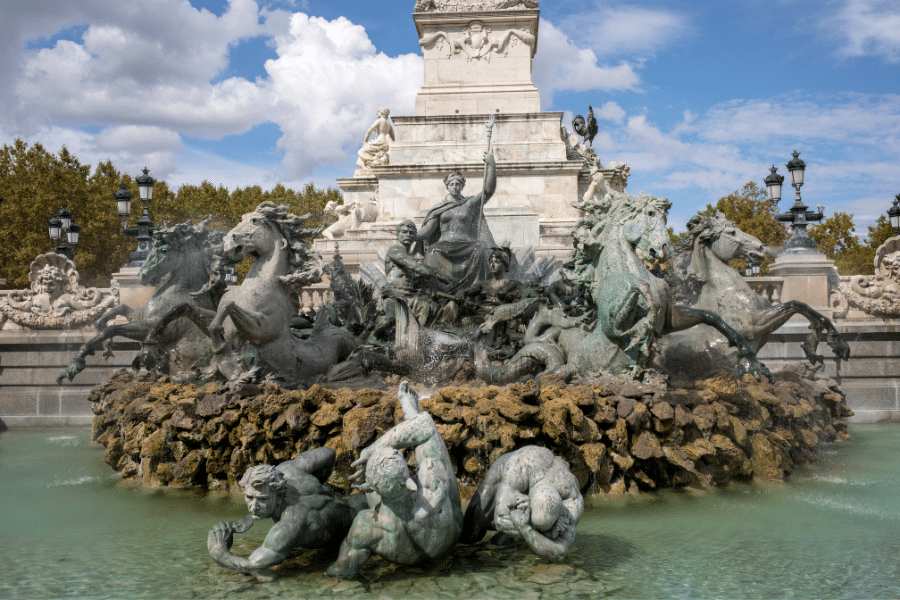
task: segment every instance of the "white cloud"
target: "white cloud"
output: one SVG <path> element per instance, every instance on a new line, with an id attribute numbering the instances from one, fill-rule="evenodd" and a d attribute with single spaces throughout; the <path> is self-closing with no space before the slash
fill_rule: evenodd
<path id="1" fill-rule="evenodd" d="M 775 163 L 783 175 L 792 150 L 797 149 L 808 165 L 803 197 L 807 204 L 825 204 L 829 214 L 839 210 L 855 214 L 859 233 L 885 210 L 900 184 L 900 95 L 841 94 L 815 97 L 792 95 L 755 100 L 739 100 L 716 105 L 698 116 L 686 111 L 682 122 L 665 131 L 642 115 L 628 116 L 623 126 L 606 128 L 611 140 L 597 145 L 603 161 L 624 160 L 632 167 L 630 190 L 668 195 L 675 204 L 673 214 L 688 217 L 707 203 L 740 187 L 749 180 L 762 185 L 770 164 Z M 792 189 L 787 186 L 781 209 L 786 209 L 792 198 Z"/>
<path id="2" fill-rule="evenodd" d="M 143 151 L 149 150 L 154 151 L 180 151 L 183 147 L 181 137 L 173 130 L 152 126 L 125 125 L 105 129 L 93 138 L 95 146 L 102 151 L 117 152 L 132 151 L 138 147 Z"/>
<path id="3" fill-rule="evenodd" d="M 611 121 L 617 123 L 621 123 L 626 115 L 626 112 L 616 103 L 610 100 L 601 107 L 594 109 L 595 118 Z"/>
<path id="4" fill-rule="evenodd" d="M 206 180 L 217 186 L 223 186 L 231 190 L 241 187 L 258 186 L 264 189 L 271 189 L 278 181 L 274 176 L 270 168 L 258 167 L 231 160 L 206 152 L 189 149 L 180 155 L 178 162 L 166 179 L 171 190 L 186 184 L 197 185 Z"/>
<path id="5" fill-rule="evenodd" d="M 292 178 L 309 173 L 321 166 L 344 160 L 348 151 L 356 151 L 362 144 L 362 134 L 374 120 L 378 106 L 386 106 L 395 114 L 412 114 L 416 94 L 423 84 L 423 60 L 419 55 L 408 54 L 392 58 L 376 51 L 363 28 L 341 17 L 332 21 L 297 13 L 291 17 L 286 30 L 275 35 L 275 48 L 279 58 L 267 61 L 265 66 L 270 78 L 274 110 L 269 117 L 281 127 L 283 136 L 277 144 L 286 152 L 283 164 L 285 177 Z"/>
<path id="6" fill-rule="evenodd" d="M 900 4 L 895 0 L 848 0 L 843 8 L 836 15 L 825 20 L 824 26 L 846 41 L 840 51 L 846 56 L 854 57 L 865 56 L 879 56 L 892 63 L 900 63 Z"/>
<path id="7" fill-rule="evenodd" d="M 642 58 L 650 56 L 690 34 L 689 20 L 683 15 L 665 10 L 631 7 L 592 9 L 566 19 L 559 24 L 578 44 L 587 46 L 601 57 L 626 56 Z"/>
<path id="8" fill-rule="evenodd" d="M 541 20 L 538 48 L 532 64 L 533 80 L 541 95 L 542 106 L 551 105 L 555 93 L 563 91 L 588 91 L 637 90 L 639 86 L 639 78 L 632 65 L 624 62 L 612 67 L 598 64 L 598 58 L 593 50 L 579 47 L 564 33 L 546 20 Z"/>
<path id="9" fill-rule="evenodd" d="M 414 98 L 422 82 L 422 58 L 414 54 L 393 58 L 377 52 L 363 28 L 342 17 L 331 21 L 259 6 L 251 0 L 231 0 L 221 16 L 193 8 L 189 3 L 152 0 L 136 5 L 102 0 L 84 0 L 76 12 L 61 10 L 62 19 L 44 24 L 30 12 L 15 16 L 22 28 L 19 40 L 54 34 L 84 19 L 88 21 L 81 40 L 60 39 L 50 46 L 27 52 L 18 69 L 12 68 L 0 128 L 9 137 L 32 139 L 39 133 L 76 145 L 87 160 L 117 158 L 129 165 L 155 158 L 162 162 L 153 168 L 160 178 L 174 174 L 183 135 L 216 139 L 245 132 L 255 125 L 274 121 L 284 133 L 278 144 L 285 152 L 279 180 L 308 176 L 321 165 L 345 161 L 347 154 L 361 146 L 361 134 L 375 118 L 376 107 L 384 105 L 401 115 L 412 112 Z M 265 64 L 269 76 L 252 82 L 238 76 L 216 81 L 228 67 L 230 49 L 241 40 L 259 36 L 269 37 L 278 56 Z M 81 123 L 103 127 L 95 139 L 79 131 Z"/>
<path id="10" fill-rule="evenodd" d="M 13 86 L 16 123 L 25 131 L 35 124 L 46 126 L 54 122 L 110 124 L 136 123 L 173 129 L 185 134 L 217 137 L 242 132 L 265 119 L 269 105 L 266 89 L 239 77 L 213 83 L 213 79 L 227 67 L 230 46 L 240 40 L 261 34 L 256 3 L 251 0 L 233 0 L 220 18 L 204 10 L 198 11 L 185 1 L 176 5 L 158 0 L 137 5 L 117 3 L 104 18 L 99 18 L 86 29 L 82 43 L 61 39 L 53 46 L 28 53 L 17 81 Z"/>

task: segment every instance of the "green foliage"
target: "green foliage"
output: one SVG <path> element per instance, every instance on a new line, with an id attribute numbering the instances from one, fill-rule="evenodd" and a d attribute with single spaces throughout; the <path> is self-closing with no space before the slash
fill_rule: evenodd
<path id="1" fill-rule="evenodd" d="M 236 189 L 231 193 L 222 186 L 216 187 L 207 181 L 198 185 L 182 185 L 175 194 L 169 194 L 168 201 L 159 206 L 154 202 L 154 220 L 168 219 L 171 224 L 192 220 L 196 222 L 205 219 L 208 215 L 213 215 L 212 229 L 229 230 L 239 222 L 243 214 L 253 211 L 260 203 L 268 201 L 289 206 L 289 211 L 299 215 L 310 214 L 310 219 L 306 222 L 306 226 L 313 227 L 327 224 L 327 217 L 323 209 L 329 200 L 340 202 L 342 197 L 338 189 L 330 188 L 322 191 L 309 182 L 300 192 L 277 184 L 272 190 L 264 191 L 259 185 Z"/>
<path id="2" fill-rule="evenodd" d="M 870 275 L 874 274 L 874 258 L 878 247 L 895 234 L 886 215 L 880 215 L 873 226 L 868 226 L 868 235 L 864 244 L 859 244 L 855 247 L 847 248 L 835 256 L 836 267 L 841 275 Z"/>
<path id="3" fill-rule="evenodd" d="M 776 219 L 778 209 L 769 202 L 766 190 L 751 181 L 745 184 L 741 189 L 719 199 L 715 206 L 709 204 L 700 214 L 707 216 L 714 216 L 718 213 L 723 213 L 728 220 L 732 221 L 743 231 L 757 238 L 767 247 L 780 247 L 790 236 L 788 228 Z M 768 266 L 773 258 L 768 255 L 762 262 L 760 275 L 768 274 Z M 745 265 L 743 260 L 736 260 L 731 263 L 736 269 L 743 270 Z"/>
<path id="4" fill-rule="evenodd" d="M 830 259 L 834 260 L 839 273 L 847 275 L 861 273 L 865 268 L 865 262 L 872 263 L 871 259 L 867 260 L 869 249 L 862 246 L 855 234 L 855 226 L 853 222 L 853 215 L 842 212 L 837 212 L 818 224 L 810 225 L 807 229 L 808 235 L 815 241 L 818 249 L 824 253 Z"/>
<path id="5" fill-rule="evenodd" d="M 819 250 L 825 253 L 828 258 L 833 260 L 843 252 L 861 246 L 855 234 L 855 226 L 853 222 L 853 215 L 842 212 L 837 212 L 818 224 L 810 225 L 807 229 L 807 233 L 816 243 Z"/>
<path id="6" fill-rule="evenodd" d="M 29 265 L 37 255 L 52 250 L 46 223 L 65 203 L 82 229 L 79 243 L 75 250 L 75 261 L 83 286 L 107 286 L 111 275 L 129 261 L 129 254 L 136 249 L 135 239 L 123 235 L 113 196 L 123 182 L 134 197 L 128 224 L 133 226 L 143 211 L 133 177 L 121 173 L 108 161 L 99 163 L 92 174 L 90 165 L 82 165 L 64 146 L 57 155 L 47 152 L 39 142 L 31 146 L 18 139 L 11 145 L 4 145 L 0 151 L 0 241 L 0 276 L 7 279 L 6 288 L 27 289 Z M 227 231 L 238 223 L 242 215 L 253 210 L 264 200 L 287 205 L 294 214 L 310 214 L 309 227 L 325 225 L 333 218 L 325 214 L 324 208 L 328 201 L 342 202 L 340 191 L 332 188 L 321 190 L 310 183 L 298 191 L 279 185 L 266 192 L 258 186 L 228 190 L 205 181 L 199 185 L 184 185 L 175 192 L 171 191 L 165 181 L 156 181 L 150 210 L 153 221 L 160 225 L 167 221 L 170 226 L 189 220 L 197 222 L 213 214 L 212 229 Z M 241 274 L 247 269 L 245 265 L 238 269 Z"/>
<path id="7" fill-rule="evenodd" d="M 888 239 L 896 235 L 890 224 L 888 217 L 884 215 L 880 215 L 876 221 L 875 226 L 867 226 L 868 234 L 866 242 L 867 246 L 875 250 Z"/>
<path id="8" fill-rule="evenodd" d="M 54 247 L 48 237 L 47 222 L 65 203 L 82 229 L 75 255 L 75 262 L 80 274 L 81 283 L 88 286 L 107 285 L 109 274 L 126 261 L 128 253 L 126 244 L 119 232 L 120 227 L 113 196 L 121 180 L 132 184 L 134 194 L 138 191 L 129 178 L 123 177 L 109 161 L 100 163 L 92 173 L 89 165 L 82 165 L 64 146 L 56 156 L 37 143 L 31 146 L 18 139 L 12 145 L 4 145 L 0 151 L 0 197 L 4 200 L 0 213 L 0 276 L 7 278 L 7 288 L 22 289 L 29 287 L 28 274 L 30 264 L 38 254 L 48 252 Z"/>

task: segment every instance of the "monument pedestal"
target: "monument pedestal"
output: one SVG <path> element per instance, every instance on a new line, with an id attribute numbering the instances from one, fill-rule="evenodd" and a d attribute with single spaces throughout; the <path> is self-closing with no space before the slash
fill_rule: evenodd
<path id="1" fill-rule="evenodd" d="M 785 302 L 792 300 L 796 300 L 804 302 L 830 319 L 833 312 L 829 303 L 829 276 L 834 267 L 834 261 L 827 259 L 825 255 L 819 252 L 801 251 L 802 252 L 787 251 L 778 256 L 769 269 L 772 275 L 784 278 L 780 301 Z"/>
<path id="2" fill-rule="evenodd" d="M 119 272 L 115 273 L 111 276 L 113 280 L 117 281 L 119 286 L 120 303 L 128 306 L 133 309 L 147 302 L 152 296 L 155 291 L 156 287 L 142 284 L 140 277 L 140 268 L 123 266 Z"/>
<path id="3" fill-rule="evenodd" d="M 415 111 L 418 116 L 463 115 L 498 113 L 537 113 L 540 109 L 540 96 L 531 79 L 531 64 L 537 45 L 539 10 L 526 9 L 520 10 L 437 12 L 415 13 L 413 17 L 424 56 L 424 85 L 416 98 Z"/>
<path id="4" fill-rule="evenodd" d="M 471 197 L 483 190 L 488 118 L 493 117 L 490 143 L 497 165 L 497 189 L 483 209 L 495 242 L 509 244 L 513 251 L 532 246 L 538 258 L 551 257 L 561 261 L 572 248 L 572 231 L 581 213 L 571 205 L 580 201 L 591 183 L 590 162 L 569 147 L 569 132 L 562 132 L 562 111 L 541 112 L 539 94 L 531 79 L 532 60 L 537 46 L 539 10 L 527 8 L 491 8 L 506 4 L 485 0 L 421 3 L 413 16 L 424 60 L 424 83 L 416 99 L 414 115 L 391 116 L 395 135 L 388 152 L 388 164 L 367 164 L 355 172 L 355 176 L 336 180 L 343 193 L 344 204 L 377 205 L 376 221 L 362 223 L 333 240 L 316 240 L 313 245 L 325 257 L 333 254 L 336 243 L 348 269 L 354 274 L 362 261 L 374 260 L 379 250 L 386 249 L 396 241 L 396 225 L 411 218 L 419 227 L 428 211 L 446 200 L 445 176 L 458 170 L 467 180 L 462 195 Z M 612 188 L 624 191 L 629 168 L 618 162 L 613 169 L 601 170 Z"/>

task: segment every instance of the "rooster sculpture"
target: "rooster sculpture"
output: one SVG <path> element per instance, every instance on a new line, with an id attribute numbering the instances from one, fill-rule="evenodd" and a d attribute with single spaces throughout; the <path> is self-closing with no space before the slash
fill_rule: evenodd
<path id="1" fill-rule="evenodd" d="M 591 106 L 589 104 L 589 110 L 586 119 L 580 115 L 577 115 L 573 120 L 572 125 L 575 132 L 582 137 L 587 145 L 592 146 L 592 141 L 598 132 L 598 125 Z"/>

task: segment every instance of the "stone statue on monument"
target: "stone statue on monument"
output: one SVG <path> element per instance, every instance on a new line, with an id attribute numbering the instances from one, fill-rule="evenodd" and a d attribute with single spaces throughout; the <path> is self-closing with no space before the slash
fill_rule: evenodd
<path id="1" fill-rule="evenodd" d="M 329 240 L 333 240 L 337 237 L 344 237 L 348 230 L 358 229 L 362 223 L 373 222 L 377 219 L 378 206 L 374 197 L 368 201 L 356 201 L 341 205 L 333 201 L 329 201 L 324 208 L 324 212 L 333 214 L 339 217 L 337 221 L 322 231 L 322 237 Z"/>
<path id="2" fill-rule="evenodd" d="M 466 180 L 461 173 L 455 172 L 446 176 L 444 180 L 448 192 L 444 202 L 433 208 L 428 212 L 416 239 L 425 243 L 425 263 L 453 279 L 455 283 L 444 291 L 452 293 L 468 288 L 476 282 L 490 278 L 489 259 L 492 248 L 497 246 L 488 226 L 484 213 L 484 206 L 495 192 L 497 178 L 495 157 L 491 148 L 490 139 L 494 118 L 492 114 L 486 126 L 488 150 L 484 154 L 485 167 L 483 189 L 477 194 L 467 197 L 462 194 Z"/>
<path id="3" fill-rule="evenodd" d="M 358 159 L 356 164 L 363 175 L 371 175 L 371 167 L 386 165 L 389 161 L 388 151 L 390 147 L 390 142 L 395 140 L 394 128 L 388 119 L 390 112 L 388 108 L 382 107 L 377 110 L 377 119 L 367 131 L 362 148 L 358 152 Z M 369 138 L 374 132 L 375 138 L 369 142 Z"/>

